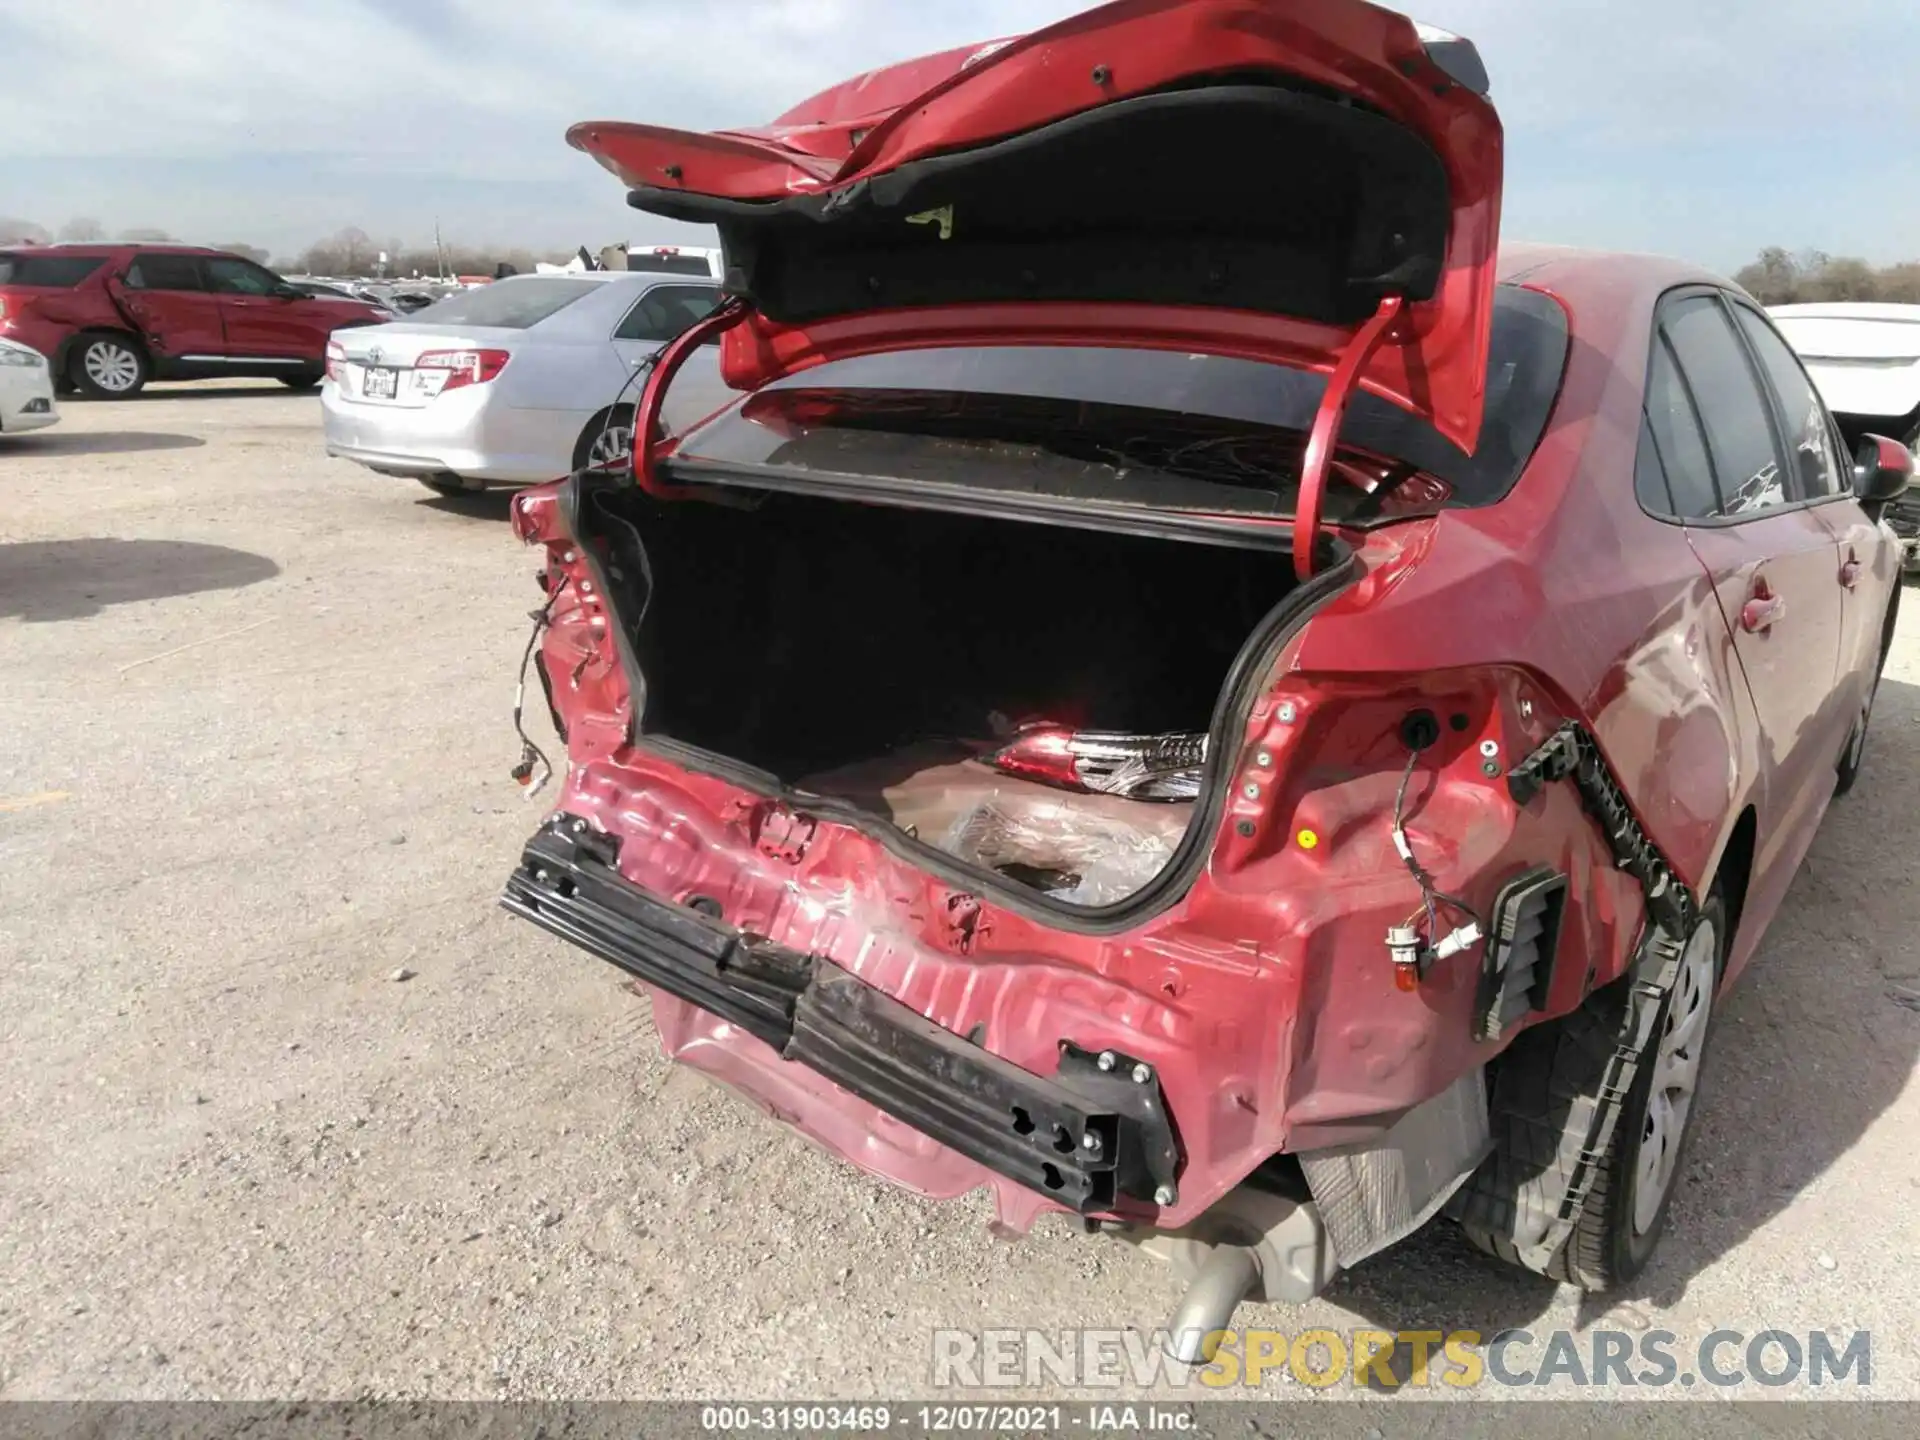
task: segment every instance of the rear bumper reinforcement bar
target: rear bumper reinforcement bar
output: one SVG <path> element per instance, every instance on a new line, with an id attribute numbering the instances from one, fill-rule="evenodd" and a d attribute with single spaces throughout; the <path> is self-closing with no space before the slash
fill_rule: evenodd
<path id="1" fill-rule="evenodd" d="M 618 840 L 562 814 L 534 834 L 502 897 L 502 906 L 646 982 L 735 1024 L 862 1099 L 972 1160 L 1084 1215 L 1110 1211 L 1123 1199 L 1163 1206 L 1176 1203 L 1177 1144 L 1153 1067 L 1113 1050 L 1094 1051 L 1061 1039 L 1059 1074 L 1050 1078 L 1034 1074 L 937 1025 L 831 962 L 753 937 L 691 908 L 664 902 L 621 876 L 615 867 Z"/>

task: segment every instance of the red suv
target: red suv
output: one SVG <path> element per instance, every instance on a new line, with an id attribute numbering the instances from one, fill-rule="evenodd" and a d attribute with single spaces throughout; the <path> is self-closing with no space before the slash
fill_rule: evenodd
<path id="1" fill-rule="evenodd" d="M 273 376 L 295 390 L 317 386 L 324 376 L 326 342 L 333 330 L 392 320 L 388 312 L 359 300 L 315 296 L 295 288 L 270 270 L 240 256 L 192 246 L 126 245 L 39 246 L 0 250 L 0 335 L 29 345 L 49 356 L 59 388 L 105 399 L 135 395 L 150 379 L 197 379 L 239 375 Z"/>

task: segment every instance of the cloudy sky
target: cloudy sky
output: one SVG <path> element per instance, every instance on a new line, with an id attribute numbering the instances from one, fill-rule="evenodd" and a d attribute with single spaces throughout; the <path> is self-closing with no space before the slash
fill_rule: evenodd
<path id="1" fill-rule="evenodd" d="M 1027 29 L 1086 7 L 1076 0 L 391 0 L 0 0 L 0 212 L 56 228 L 73 216 L 95 217 L 112 229 L 156 225 L 188 239 L 259 244 L 285 255 L 349 223 L 384 239 L 428 240 L 438 218 L 449 241 L 547 246 L 698 238 L 626 209 L 619 185 L 561 139 L 567 124 L 586 118 L 640 119 L 694 129 L 760 122 L 831 81 L 893 59 Z M 1920 5 L 1887 0 L 1427 0 L 1418 17 L 1477 39 L 1487 59 L 1508 133 L 1508 236 L 1669 252 L 1731 270 L 1769 242 L 1885 261 L 1920 256 L 1920 90 L 1910 80 L 1920 48 Z"/>

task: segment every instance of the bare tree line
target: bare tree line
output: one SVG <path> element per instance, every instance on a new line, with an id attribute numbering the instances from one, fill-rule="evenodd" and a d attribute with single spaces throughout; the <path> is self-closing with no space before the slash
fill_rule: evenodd
<path id="1" fill-rule="evenodd" d="M 1879 302 L 1920 304 L 1920 261 L 1906 261 L 1878 268 L 1861 259 L 1830 256 L 1814 249 L 1795 253 L 1780 247 L 1763 248 L 1758 258 L 1735 274 L 1735 280 L 1765 305 L 1822 302 Z"/>
<path id="2" fill-rule="evenodd" d="M 359 227 L 347 227 L 293 255 L 270 258 L 267 248 L 239 242 L 215 243 L 209 247 L 240 254 L 282 272 L 348 277 L 372 277 L 381 270 L 389 278 L 439 274 L 493 275 L 503 263 L 518 272 L 531 271 L 537 261 L 565 262 L 575 252 L 535 250 L 527 247 L 472 246 L 464 244 L 410 245 L 398 239 L 377 243 Z M 32 221 L 0 215 L 0 244 L 115 241 L 137 243 L 178 242 L 180 238 L 155 227 L 131 227 L 111 233 L 96 219 L 79 216 L 53 231 Z M 388 256 L 384 267 L 378 261 L 382 251 Z"/>

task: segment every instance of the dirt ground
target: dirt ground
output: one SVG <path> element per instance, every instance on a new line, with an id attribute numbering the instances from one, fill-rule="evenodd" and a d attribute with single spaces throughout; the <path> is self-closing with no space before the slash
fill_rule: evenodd
<path id="1" fill-rule="evenodd" d="M 842 1166 L 658 1055 L 646 1008 L 608 968 L 496 909 L 499 886 L 540 815 L 510 783 L 513 676 L 537 591 L 496 496 L 454 500 L 323 457 L 316 400 L 269 386 L 161 386 L 131 403 L 69 403 L 59 427 L 0 447 L 0 1397 L 853 1397 L 929 1394 L 932 1331 L 1162 1325 L 1179 1297 L 1173 1277 L 1131 1250 L 1047 1224 L 1021 1245 L 990 1239 L 982 1203 L 924 1204 Z M 1862 788 L 1835 808 L 1756 965 L 1722 1012 L 1686 1184 L 1656 1264 L 1625 1297 L 1594 1303 L 1481 1258 L 1443 1224 L 1347 1276 L 1304 1313 L 1251 1307 L 1240 1320 L 1278 1328 L 1551 1329 L 1873 1331 L 1872 1396 L 1920 1398 L 1920 1161 L 1920 889 L 1911 882 L 1920 800 L 1920 606 L 1909 606 L 1896 644 Z M 1276 1371 L 1266 1394 L 1308 1393 Z"/>

